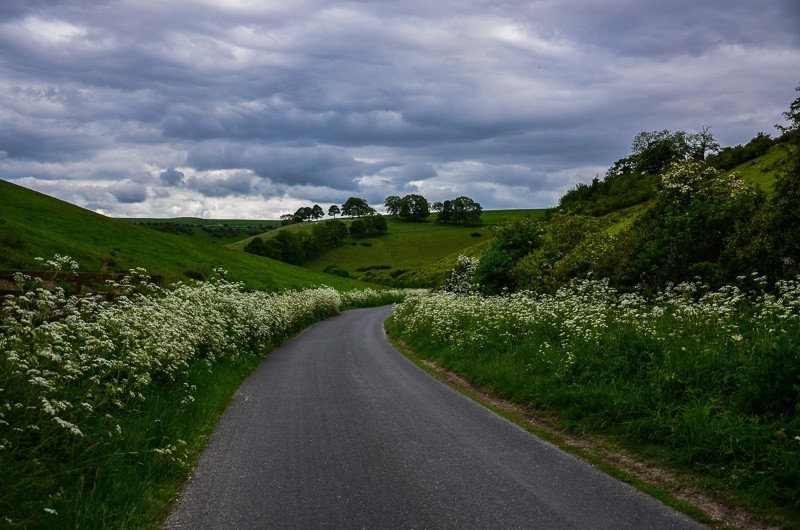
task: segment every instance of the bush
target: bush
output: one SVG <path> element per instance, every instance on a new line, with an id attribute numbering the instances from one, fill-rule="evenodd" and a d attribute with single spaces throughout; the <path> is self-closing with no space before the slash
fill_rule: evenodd
<path id="1" fill-rule="evenodd" d="M 183 272 L 184 276 L 194 280 L 201 281 L 205 281 L 205 274 L 201 271 L 193 268 L 189 268 Z"/>
<path id="2" fill-rule="evenodd" d="M 349 272 L 335 264 L 328 264 L 323 270 L 324 273 L 330 274 L 338 276 L 345 278 L 349 278 L 350 276 Z"/>

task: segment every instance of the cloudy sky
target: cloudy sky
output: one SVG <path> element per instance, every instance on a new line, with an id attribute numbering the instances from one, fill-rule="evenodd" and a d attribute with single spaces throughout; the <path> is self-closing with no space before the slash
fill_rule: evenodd
<path id="1" fill-rule="evenodd" d="M 108 215 L 150 217 L 275 218 L 302 205 L 343 203 L 349 196 L 365 197 L 376 207 L 390 194 L 420 193 L 435 201 L 467 194 L 489 209 L 553 206 L 564 191 L 593 177 L 630 152 L 630 142 L 637 132 L 665 129 L 695 131 L 705 124 L 724 146 L 744 143 L 761 131 L 773 134 L 800 83 L 800 2 L 796 0 L 357 0 L 346 2 L 306 0 L 0 0 L 0 177 Z"/>

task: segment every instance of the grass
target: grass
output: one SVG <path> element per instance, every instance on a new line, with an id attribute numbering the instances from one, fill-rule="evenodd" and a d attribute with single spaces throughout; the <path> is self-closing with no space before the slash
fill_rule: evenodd
<path id="1" fill-rule="evenodd" d="M 733 171 L 737 172 L 745 181 L 755 184 L 769 197 L 773 194 L 773 186 L 776 179 L 776 174 L 785 169 L 788 160 L 787 151 L 790 147 L 784 144 L 777 144 L 762 156 L 736 167 Z"/>
<path id="2" fill-rule="evenodd" d="M 55 254 L 69 255 L 80 263 L 82 271 L 97 272 L 106 264 L 110 272 L 126 272 L 135 267 L 142 267 L 152 274 L 163 275 L 168 282 L 189 280 L 186 271 L 196 271 L 209 278 L 216 267 L 227 270 L 231 279 L 245 282 L 248 287 L 272 291 L 326 284 L 339 289 L 365 288 L 367 284 L 311 271 L 269 259 L 239 252 L 195 238 L 166 234 L 100 215 L 34 191 L 0 180 L 0 268 L 15 269 L 37 269 L 36 257 L 48 258 Z"/>
<path id="3" fill-rule="evenodd" d="M 788 527 L 800 527 L 800 400 L 796 383 L 800 374 L 800 282 L 785 282 L 779 297 L 746 294 L 731 288 L 703 295 L 699 286 L 682 286 L 651 302 L 635 295 L 619 295 L 598 282 L 585 282 L 563 289 L 553 296 L 461 297 L 445 294 L 410 300 L 400 306 L 388 324 L 388 330 L 422 356 L 503 397 L 550 414 L 575 433 L 603 433 L 635 453 L 694 476 L 697 482 L 755 513 L 770 523 Z"/>
<path id="4" fill-rule="evenodd" d="M 348 271 L 351 275 L 364 281 L 394 285 L 419 287 L 434 285 L 447 273 L 459 253 L 474 255 L 483 251 L 492 237 L 492 229 L 495 225 L 527 217 L 538 217 L 544 215 L 544 210 L 500 210 L 482 212 L 483 225 L 476 227 L 460 227 L 438 224 L 432 221 L 417 223 L 407 223 L 388 217 L 387 222 L 389 229 L 386 235 L 350 241 L 343 246 L 329 251 L 303 264 L 309 270 L 320 272 L 328 265 L 335 264 Z M 281 230 L 301 231 L 311 229 L 312 223 L 292 224 L 267 233 L 263 237 L 273 237 Z M 252 237 L 227 246 L 241 251 Z"/>

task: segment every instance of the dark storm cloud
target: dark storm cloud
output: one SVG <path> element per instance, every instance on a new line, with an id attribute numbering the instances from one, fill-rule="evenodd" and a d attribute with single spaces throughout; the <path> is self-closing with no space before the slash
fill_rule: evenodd
<path id="1" fill-rule="evenodd" d="M 146 187 L 140 184 L 128 181 L 124 181 L 113 184 L 109 189 L 109 190 L 114 197 L 121 203 L 127 204 L 144 202 L 148 196 Z"/>
<path id="2" fill-rule="evenodd" d="M 166 170 L 161 172 L 159 176 L 162 183 L 166 186 L 175 186 L 180 184 L 183 182 L 184 174 L 174 168 L 170 168 Z"/>
<path id="3" fill-rule="evenodd" d="M 325 2 L 159 1 L 5 0 L 0 7 L 0 178 L 44 180 L 58 180 L 61 194 L 71 180 L 105 211 L 155 211 L 168 199 L 202 201 L 269 193 L 323 202 L 354 194 L 373 197 L 415 190 L 433 194 L 483 193 L 491 206 L 549 206 L 565 188 L 590 179 L 628 152 L 632 136 L 642 130 L 695 129 L 708 123 L 722 144 L 743 143 L 760 131 L 769 132 L 793 98 L 800 68 L 800 9 L 795 0 L 679 0 L 664 2 L 571 0 L 560 1 Z"/>

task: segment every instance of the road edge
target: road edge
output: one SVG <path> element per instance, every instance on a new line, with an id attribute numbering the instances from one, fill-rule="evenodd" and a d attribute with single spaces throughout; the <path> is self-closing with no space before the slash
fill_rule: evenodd
<path id="1" fill-rule="evenodd" d="M 666 505 L 707 526 L 720 529 L 739 528 L 766 530 L 775 528 L 749 512 L 700 490 L 688 478 L 683 478 L 652 463 L 635 458 L 626 451 L 599 436 L 582 436 L 569 432 L 541 412 L 500 397 L 488 390 L 474 385 L 458 374 L 447 370 L 434 362 L 423 358 L 402 341 L 391 334 L 384 323 L 384 334 L 390 345 L 412 362 L 435 378 L 488 409 L 526 430 L 611 476 L 632 486 Z"/>

